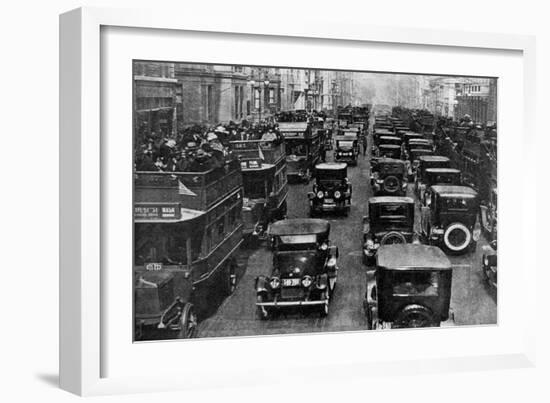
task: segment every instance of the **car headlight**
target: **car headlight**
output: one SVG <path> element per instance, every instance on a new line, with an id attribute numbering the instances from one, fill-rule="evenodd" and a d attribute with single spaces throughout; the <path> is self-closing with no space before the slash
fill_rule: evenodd
<path id="1" fill-rule="evenodd" d="M 302 278 L 302 283 L 303 287 L 308 288 L 312 285 L 313 281 L 313 280 L 309 275 L 308 277 L 307 275 Z"/>
<path id="2" fill-rule="evenodd" d="M 487 256 L 485 255 L 483 258 L 483 263 L 485 266 L 489 266 L 489 261 Z"/>
<path id="3" fill-rule="evenodd" d="M 334 196 L 337 200 L 338 199 L 341 197 L 341 192 L 337 190 L 337 191 L 334 192 Z"/>
<path id="4" fill-rule="evenodd" d="M 317 197 L 319 198 L 323 198 L 324 196 L 323 192 L 322 191 L 318 191 L 317 193 Z"/>
<path id="5" fill-rule="evenodd" d="M 327 243 L 323 243 L 320 245 L 320 249 L 324 251 L 326 251 L 328 249 L 328 245 Z"/>
<path id="6" fill-rule="evenodd" d="M 370 250 L 373 249 L 374 249 L 374 243 L 372 239 L 367 239 L 367 241 L 365 243 L 365 248 Z"/>
<path id="7" fill-rule="evenodd" d="M 272 277 L 269 283 L 271 288 L 274 289 L 279 288 L 280 284 L 280 279 L 276 277 Z"/>

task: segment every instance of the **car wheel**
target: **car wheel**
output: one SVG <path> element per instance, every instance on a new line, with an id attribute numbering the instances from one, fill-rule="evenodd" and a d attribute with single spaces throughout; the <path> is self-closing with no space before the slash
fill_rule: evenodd
<path id="1" fill-rule="evenodd" d="M 382 245 L 401 244 L 402 244 L 406 243 L 406 239 L 402 233 L 395 231 L 390 231 L 384 235 L 380 241 L 381 246 Z"/>
<path id="2" fill-rule="evenodd" d="M 421 305 L 413 304 L 407 306 L 400 311 L 397 315 L 393 323 L 393 327 L 398 328 L 412 328 L 431 327 L 436 326 L 439 324 L 434 317 L 433 313 L 426 307 Z"/>
<path id="3" fill-rule="evenodd" d="M 452 252 L 457 254 L 464 253 L 469 249 L 470 243 L 472 239 L 472 233 L 464 224 L 460 223 L 452 223 L 446 228 L 444 233 L 443 238 L 444 245 L 448 251 Z"/>
<path id="4" fill-rule="evenodd" d="M 396 176 L 390 175 L 385 178 L 383 184 L 383 188 L 385 192 L 390 193 L 394 193 L 398 191 L 401 185 L 399 180 Z"/>
<path id="5" fill-rule="evenodd" d="M 268 320 L 270 316 L 270 314 L 269 310 L 265 307 L 261 306 L 257 306 L 257 315 L 260 320 Z M 262 303 L 266 300 L 265 299 L 264 296 L 260 294 L 260 295 L 257 296 L 257 302 Z"/>
<path id="6" fill-rule="evenodd" d="M 192 304 L 187 303 L 182 312 L 180 319 L 180 329 L 178 335 L 178 339 L 186 339 L 193 338 L 196 336 L 198 320 Z"/>

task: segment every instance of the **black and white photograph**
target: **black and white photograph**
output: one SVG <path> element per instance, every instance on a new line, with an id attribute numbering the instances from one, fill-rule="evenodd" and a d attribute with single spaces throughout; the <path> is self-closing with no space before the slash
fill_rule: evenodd
<path id="1" fill-rule="evenodd" d="M 486 325 L 497 325 L 497 78 L 385 72 L 330 70 L 293 67 L 200 64 L 191 62 L 134 60 L 132 72 L 133 96 L 133 333 L 135 342 L 162 340 Z"/>

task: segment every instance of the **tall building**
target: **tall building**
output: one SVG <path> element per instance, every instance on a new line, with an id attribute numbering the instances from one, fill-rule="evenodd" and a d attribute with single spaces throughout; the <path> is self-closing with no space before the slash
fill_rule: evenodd
<path id="1" fill-rule="evenodd" d="M 239 66 L 194 64 L 175 63 L 175 74 L 178 84 L 178 112 L 180 128 L 194 124 L 203 124 L 212 125 L 222 122 L 239 121 L 250 115 L 250 95 L 248 80 L 249 72 L 246 67 Z"/>
<path id="2" fill-rule="evenodd" d="M 160 136 L 167 137 L 175 135 L 177 126 L 177 81 L 175 77 L 174 63 L 135 62 L 133 68 L 134 90 L 134 140 L 141 143 L 145 137 L 152 136 Z"/>
<path id="3" fill-rule="evenodd" d="M 460 118 L 467 114 L 471 117 L 473 121 L 479 123 L 496 122 L 497 118 L 497 84 L 496 79 L 484 78 L 475 79 L 469 78 L 464 78 L 456 84 L 456 99 L 455 114 L 456 118 Z"/>

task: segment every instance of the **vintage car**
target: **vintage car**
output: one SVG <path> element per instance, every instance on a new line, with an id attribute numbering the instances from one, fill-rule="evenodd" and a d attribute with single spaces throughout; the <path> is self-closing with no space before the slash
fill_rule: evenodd
<path id="1" fill-rule="evenodd" d="M 308 198 L 310 202 L 310 214 L 312 217 L 318 214 L 326 211 L 335 212 L 341 212 L 348 216 L 351 205 L 352 187 L 347 178 L 347 163 L 328 162 L 330 163 L 322 163 L 317 165 L 314 172 L 315 180 L 313 187 L 313 191 L 308 193 Z"/>
<path id="2" fill-rule="evenodd" d="M 399 132 L 404 133 L 410 131 L 410 128 L 407 126 L 401 123 L 402 124 L 394 124 L 394 130 L 396 133 Z"/>
<path id="3" fill-rule="evenodd" d="M 477 218 L 479 211 L 479 198 L 477 192 L 471 188 L 465 186 L 437 185 L 430 188 L 430 198 L 426 200 L 426 206 L 421 208 L 421 233 L 426 243 L 440 246 L 447 252 L 451 254 L 462 254 L 475 250 L 481 232 Z"/>
<path id="4" fill-rule="evenodd" d="M 257 276 L 255 283 L 257 313 L 260 319 L 264 320 L 280 309 L 291 308 L 317 308 L 323 317 L 329 314 L 329 303 L 336 284 L 338 269 L 337 264 L 338 248 L 330 244 L 330 224 L 327 220 L 315 219 L 286 219 L 271 224 L 269 231 L 273 253 L 273 265 L 270 276 Z"/>
<path id="5" fill-rule="evenodd" d="M 373 266 L 375 258 L 376 252 L 380 246 L 398 243 L 409 243 L 413 241 L 414 214 L 415 208 L 414 199 L 407 197 L 385 196 L 368 198 L 368 215 L 363 217 L 363 263 L 369 266 Z"/>
<path id="6" fill-rule="evenodd" d="M 406 194 L 407 186 L 408 185 L 406 165 L 404 161 L 398 159 L 386 158 L 381 158 L 376 161 L 376 164 L 372 165 L 371 170 L 371 187 L 374 195 L 390 195 L 397 196 Z"/>
<path id="7" fill-rule="evenodd" d="M 378 149 L 378 151 L 376 157 L 383 158 L 387 158 L 400 159 L 401 157 L 402 151 L 400 146 L 399 145 L 389 144 L 379 144 Z"/>
<path id="8" fill-rule="evenodd" d="M 426 206 L 426 200 L 430 198 L 431 186 L 440 185 L 455 185 L 459 186 L 462 185 L 461 172 L 460 170 L 452 168 L 425 168 L 416 173 L 415 190 L 422 206 Z"/>
<path id="9" fill-rule="evenodd" d="M 338 162 L 345 162 L 351 165 L 356 165 L 359 152 L 358 136 L 357 136 L 356 132 L 345 132 L 345 135 L 339 135 L 335 136 L 335 145 L 334 160 Z"/>
<path id="10" fill-rule="evenodd" d="M 497 240 L 495 239 L 489 243 L 489 246 L 483 248 L 485 251 L 482 258 L 482 270 L 483 276 L 488 285 L 496 289 L 497 287 Z"/>
<path id="11" fill-rule="evenodd" d="M 372 149 L 372 155 L 374 156 L 378 156 L 379 152 L 378 151 L 379 144 L 396 145 L 400 147 L 402 146 L 402 139 L 399 137 L 395 136 L 383 135 L 385 136 L 380 136 L 374 139 Z"/>
<path id="12" fill-rule="evenodd" d="M 399 244 L 380 246 L 376 258 L 376 271 L 367 273 L 367 289 L 363 305 L 367 319 L 367 329 L 415 328 L 446 326 L 454 325 L 454 315 L 450 307 L 452 276 L 452 267 L 450 261 L 438 247 L 414 243 L 410 244 Z"/>
<path id="13" fill-rule="evenodd" d="M 418 157 L 418 162 L 415 166 L 414 174 L 415 190 L 416 194 L 420 197 L 420 192 L 422 183 L 424 179 L 426 169 L 433 168 L 450 168 L 450 159 L 444 156 L 430 155 L 422 155 Z"/>
<path id="14" fill-rule="evenodd" d="M 420 133 L 409 131 L 402 133 L 403 140 L 406 146 L 407 144 L 408 146 L 409 141 L 415 139 L 424 139 L 424 135 Z"/>
<path id="15" fill-rule="evenodd" d="M 413 138 L 403 142 L 403 148 L 404 158 L 408 160 L 411 149 L 423 150 L 434 151 L 435 149 L 433 142 L 430 140 L 422 138 Z"/>
<path id="16" fill-rule="evenodd" d="M 422 156 L 428 156 L 433 155 L 433 150 L 417 149 L 411 149 L 406 160 L 407 160 L 408 176 L 409 180 L 413 181 L 415 174 L 416 176 L 416 171 L 419 165 L 419 158 Z"/>

